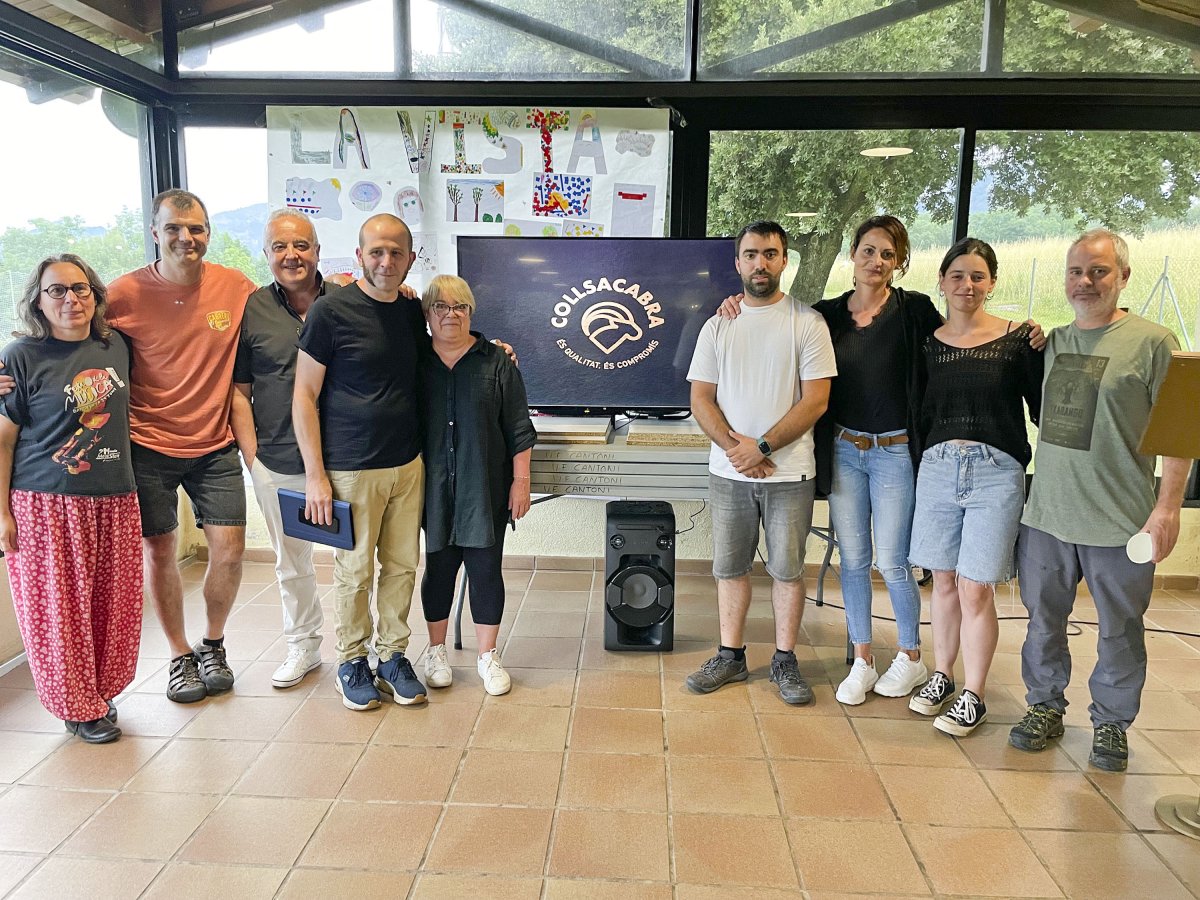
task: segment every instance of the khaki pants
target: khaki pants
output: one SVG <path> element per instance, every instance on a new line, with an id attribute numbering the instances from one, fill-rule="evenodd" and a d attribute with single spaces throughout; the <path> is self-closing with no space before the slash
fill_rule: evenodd
<path id="1" fill-rule="evenodd" d="M 351 503 L 356 545 L 351 551 L 335 550 L 334 582 L 335 587 L 336 648 L 339 663 L 367 655 L 367 643 L 375 630 L 375 648 L 381 662 L 405 651 L 411 633 L 407 623 L 415 581 L 415 570 L 419 560 L 419 532 L 423 501 L 424 471 L 420 456 L 404 466 L 354 471 L 328 471 L 334 498 Z M 380 569 L 376 598 L 377 619 L 373 626 L 370 607 L 370 595 L 377 553 Z"/>

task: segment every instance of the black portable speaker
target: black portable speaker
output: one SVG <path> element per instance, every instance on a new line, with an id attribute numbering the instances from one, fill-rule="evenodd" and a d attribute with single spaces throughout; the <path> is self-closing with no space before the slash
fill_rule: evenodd
<path id="1" fill-rule="evenodd" d="M 605 586 L 606 615 L 605 624 L 605 646 L 606 650 L 668 651 L 673 648 L 675 558 L 675 519 L 671 504 L 661 501 L 610 501 L 606 507 Z"/>

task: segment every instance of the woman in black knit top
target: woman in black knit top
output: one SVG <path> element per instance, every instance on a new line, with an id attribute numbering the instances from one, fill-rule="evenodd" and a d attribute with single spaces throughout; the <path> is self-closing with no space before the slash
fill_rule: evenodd
<path id="1" fill-rule="evenodd" d="M 949 309 L 948 321 L 927 339 L 922 352 L 928 378 L 919 423 L 922 445 L 910 561 L 934 572 L 932 619 L 937 670 L 909 705 L 916 712 L 934 716 L 953 700 L 950 710 L 934 719 L 935 728 L 958 737 L 968 735 L 986 716 L 984 696 L 986 677 L 999 638 L 993 586 L 1012 577 L 1014 548 L 1025 494 L 1025 469 L 1031 458 L 1022 403 L 1027 404 L 1031 421 L 1038 422 L 1043 367 L 1041 354 L 1029 345 L 1029 324 L 1018 324 L 988 313 L 984 307 L 996 284 L 997 260 L 989 244 L 967 237 L 950 248 L 940 267 L 939 292 L 945 295 Z M 964 656 L 965 688 L 956 700 L 952 673 L 960 647 Z"/>

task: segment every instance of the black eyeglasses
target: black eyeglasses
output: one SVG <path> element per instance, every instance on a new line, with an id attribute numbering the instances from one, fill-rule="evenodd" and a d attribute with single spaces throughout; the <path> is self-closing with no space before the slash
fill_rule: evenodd
<path id="1" fill-rule="evenodd" d="M 434 302 L 431 307 L 434 313 L 441 317 L 445 317 L 450 315 L 461 316 L 466 316 L 470 314 L 471 308 L 468 304 L 463 304 L 451 305 L 441 302 Z"/>
<path id="2" fill-rule="evenodd" d="M 93 292 L 92 286 L 89 283 L 83 282 L 67 285 L 55 283 L 43 289 L 43 292 L 49 295 L 52 299 L 59 300 L 64 299 L 68 291 L 72 293 L 79 299 L 85 299 L 91 296 Z"/>

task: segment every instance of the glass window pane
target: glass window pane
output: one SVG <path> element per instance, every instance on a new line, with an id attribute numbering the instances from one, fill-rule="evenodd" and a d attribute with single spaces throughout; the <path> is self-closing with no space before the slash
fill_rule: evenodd
<path id="1" fill-rule="evenodd" d="M 913 3 L 880 3 L 869 0 L 819 0 L 802 4 L 773 0 L 767 4 L 738 0 L 734 4 L 710 2 L 702 3 L 700 76 L 717 79 L 744 77 L 766 78 L 791 73 L 899 73 L 978 72 L 981 64 L 983 0 L 960 0 L 912 17 Z"/>
<path id="2" fill-rule="evenodd" d="M 906 130 L 898 131 L 793 131 L 713 132 L 710 165 L 708 234 L 734 236 L 747 222 L 769 218 L 783 223 L 789 234 L 790 264 L 782 285 L 797 298 L 809 303 L 850 289 L 852 273 L 846 250 L 854 229 L 865 218 L 880 211 L 895 215 L 909 226 L 913 255 L 910 271 L 897 282 L 906 288 L 936 295 L 936 268 L 951 240 L 961 132 L 955 130 Z M 887 147 L 911 149 L 912 153 L 863 156 L 862 150 Z"/>
<path id="3" fill-rule="evenodd" d="M 1090 17 L 1031 0 L 1008 0 L 1005 27 L 1004 67 L 1006 71 L 1075 74 L 1151 73 L 1195 76 L 1200 70 L 1200 54 L 1193 43 L 1187 47 L 1175 37 L 1184 26 L 1176 19 L 1149 11 L 1144 4 L 1112 4 L 1103 16 Z"/>
<path id="4" fill-rule="evenodd" d="M 11 4 L 21 10 L 102 48 L 138 63 L 156 72 L 163 72 L 161 4 L 158 0 L 129 0 L 125 2 L 111 2 L 107 0 L 76 0 L 69 4 L 33 2 L 19 2 Z"/>
<path id="5" fill-rule="evenodd" d="M 0 210 L 0 333 L 9 334 L 14 328 L 14 303 L 37 263 L 50 254 L 70 252 L 80 255 L 107 281 L 146 262 L 148 258 L 142 214 L 142 149 L 137 137 L 145 122 L 145 109 L 135 102 L 0 50 L 0 115 L 10 136 L 0 144 L 0 170 L 8 174 Z M 103 160 L 103 177 L 98 177 L 97 160 Z"/>

